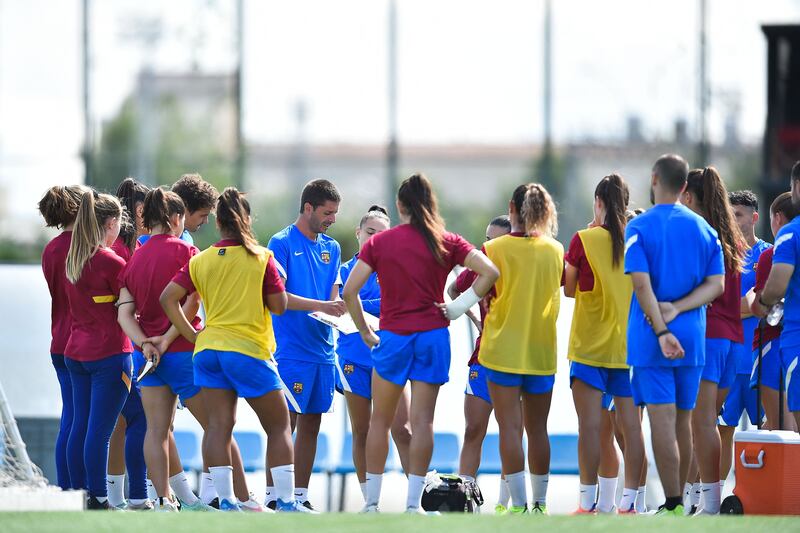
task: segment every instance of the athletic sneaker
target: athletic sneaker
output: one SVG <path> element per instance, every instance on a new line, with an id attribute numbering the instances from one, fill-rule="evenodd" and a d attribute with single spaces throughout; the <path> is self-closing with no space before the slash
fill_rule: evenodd
<path id="1" fill-rule="evenodd" d="M 302 502 L 302 505 L 310 511 L 314 513 L 318 513 L 318 511 L 314 508 L 310 502 L 311 501 L 305 500 L 307 501 Z"/>
<path id="2" fill-rule="evenodd" d="M 373 504 L 371 505 L 365 505 L 365 506 L 360 512 L 360 514 L 371 514 L 376 513 L 374 514 L 380 513 L 380 511 L 377 505 Z"/>
<path id="3" fill-rule="evenodd" d="M 303 504 L 305 503 L 301 503 L 296 500 L 292 500 L 289 502 L 285 502 L 279 499 L 276 502 L 276 512 L 292 512 L 314 514 L 319 514 L 316 510 L 310 509 Z"/>
<path id="4" fill-rule="evenodd" d="M 617 510 L 617 514 L 620 515 L 634 515 L 638 514 L 635 508 L 635 504 L 632 504 L 630 508 L 626 510 L 620 509 Z"/>
<path id="5" fill-rule="evenodd" d="M 208 504 L 203 503 L 199 498 L 195 503 L 189 504 L 180 500 L 176 498 L 176 499 L 180 506 L 180 511 L 199 512 L 218 512 L 218 509 Z"/>
<path id="6" fill-rule="evenodd" d="M 597 515 L 598 513 L 596 506 L 596 504 L 593 504 L 592 508 L 588 510 L 586 510 L 579 506 L 577 510 L 571 513 L 573 516 L 582 515 Z"/>
<path id="7" fill-rule="evenodd" d="M 513 506 L 513 505 L 508 508 L 508 514 L 528 514 L 528 512 L 527 505 L 519 506 Z"/>
<path id="8" fill-rule="evenodd" d="M 227 499 L 220 499 L 220 504 L 219 511 L 236 512 L 242 512 L 242 510 L 238 503 L 228 501 Z"/>
<path id="9" fill-rule="evenodd" d="M 672 510 L 668 510 L 665 505 L 660 505 L 655 515 L 660 516 L 684 516 L 684 505 L 679 504 Z"/>
<path id="10" fill-rule="evenodd" d="M 687 514 L 685 512 L 686 516 L 692 516 L 696 514 L 698 510 L 698 506 L 693 504 L 689 509 Z"/>
<path id="11" fill-rule="evenodd" d="M 719 513 L 714 513 L 707 511 L 703 508 L 700 508 L 695 512 L 693 516 L 695 517 L 700 516 L 712 516 L 719 515 Z"/>
<path id="12" fill-rule="evenodd" d="M 250 491 L 248 500 L 243 502 L 241 500 L 239 503 L 243 511 L 252 512 L 261 512 L 274 513 L 274 511 L 263 506 L 257 501 L 253 493 Z"/>
<path id="13" fill-rule="evenodd" d="M 530 511 L 530 514 L 547 515 L 548 515 L 547 509 L 546 505 L 541 504 L 537 502 L 533 506 Z"/>
<path id="14" fill-rule="evenodd" d="M 145 499 L 142 503 L 135 504 L 130 501 L 127 502 L 121 510 L 132 511 L 150 511 L 154 509 L 153 503 L 149 499 Z"/>
<path id="15" fill-rule="evenodd" d="M 406 507 L 405 514 L 417 515 L 432 516 L 439 516 L 442 514 L 438 511 L 426 511 L 421 507 Z"/>
<path id="16" fill-rule="evenodd" d="M 272 500 L 268 502 L 267 502 L 265 506 L 269 509 L 275 511 L 277 510 L 277 505 L 276 500 Z"/>
<path id="17" fill-rule="evenodd" d="M 92 496 L 88 496 L 86 502 L 86 510 L 101 510 L 120 511 L 122 510 L 110 505 L 107 499 L 101 502 L 97 498 Z"/>
<path id="18" fill-rule="evenodd" d="M 169 499 L 170 498 L 159 497 L 155 504 L 154 509 L 155 512 L 179 512 L 177 504 Z"/>
<path id="19" fill-rule="evenodd" d="M 507 507 L 502 504 L 498 503 L 495 506 L 494 510 L 494 514 L 498 516 L 504 515 L 508 513 L 508 511 Z"/>
<path id="20" fill-rule="evenodd" d="M 219 499 L 220 498 L 216 497 L 211 500 L 211 501 L 207 503 L 207 505 L 215 509 L 219 510 Z"/>

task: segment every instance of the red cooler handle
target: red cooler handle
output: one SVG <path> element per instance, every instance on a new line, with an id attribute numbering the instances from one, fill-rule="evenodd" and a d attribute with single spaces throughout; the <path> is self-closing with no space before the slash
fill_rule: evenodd
<path id="1" fill-rule="evenodd" d="M 748 463 L 745 455 L 745 451 L 743 450 L 740 456 L 741 463 L 744 468 L 753 469 L 758 469 L 763 468 L 764 464 L 763 458 L 764 459 L 765 452 L 763 449 L 759 451 L 757 459 L 757 463 Z"/>

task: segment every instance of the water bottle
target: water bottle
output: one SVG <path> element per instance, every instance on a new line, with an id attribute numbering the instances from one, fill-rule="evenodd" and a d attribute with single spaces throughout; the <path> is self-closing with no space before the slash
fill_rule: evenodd
<path id="1" fill-rule="evenodd" d="M 767 324 L 771 326 L 775 326 L 779 325 L 783 317 L 784 311 L 784 303 L 782 299 L 773 305 L 769 310 L 766 316 L 766 320 Z"/>

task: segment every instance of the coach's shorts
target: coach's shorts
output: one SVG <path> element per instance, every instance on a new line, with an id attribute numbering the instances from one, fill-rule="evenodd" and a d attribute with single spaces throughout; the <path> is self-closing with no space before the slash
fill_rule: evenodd
<path id="1" fill-rule="evenodd" d="M 756 412 L 757 396 L 756 390 L 751 388 L 750 377 L 744 374 L 737 374 L 733 384 L 730 388 L 718 420 L 718 425 L 733 426 L 737 426 L 742 415 L 746 410 L 752 425 L 757 425 L 757 421 L 758 416 Z"/>
<path id="2" fill-rule="evenodd" d="M 337 355 L 335 360 L 336 362 L 336 378 L 335 387 L 338 392 L 343 393 L 348 392 L 371 400 L 371 391 L 372 367 L 358 364 L 344 357 Z"/>
<path id="3" fill-rule="evenodd" d="M 486 370 L 482 365 L 476 363 L 469 366 L 468 378 L 465 391 L 465 394 L 477 397 L 485 401 L 491 405 L 491 400 L 488 389 Z"/>
<path id="4" fill-rule="evenodd" d="M 701 380 L 708 381 L 717 384 L 719 389 L 724 389 L 729 388 L 732 384 L 736 375 L 737 360 L 733 342 L 727 339 L 706 338 L 706 358 L 702 373 Z"/>
<path id="5" fill-rule="evenodd" d="M 282 384 L 274 363 L 254 358 L 237 352 L 206 349 L 196 353 L 193 360 L 194 370 L 194 384 L 200 387 L 234 390 L 240 398 L 257 398 L 275 390 L 282 390 Z"/>
<path id="6" fill-rule="evenodd" d="M 793 412 L 800 411 L 800 369 L 797 368 L 800 361 L 800 347 L 785 349 L 781 349 L 783 363 L 785 370 L 785 381 L 787 405 L 789 411 Z"/>
<path id="7" fill-rule="evenodd" d="M 400 335 L 384 330 L 377 332 L 380 342 L 371 352 L 375 371 L 384 379 L 400 386 L 404 386 L 408 380 L 419 381 L 431 384 L 441 385 L 449 381 L 449 373 L 451 353 L 449 332 L 446 327 L 432 330 L 405 335 Z"/>
<path id="8" fill-rule="evenodd" d="M 780 387 L 781 361 L 780 339 L 775 339 L 762 346 L 761 379 L 761 384 L 777 391 Z M 752 365 L 752 371 L 749 380 L 750 387 L 757 387 L 758 381 L 758 350 L 756 349 L 754 353 L 754 361 Z"/>
<path id="9" fill-rule="evenodd" d="M 590 366 L 576 361 L 570 361 L 570 384 L 577 379 L 598 390 L 613 396 L 628 397 L 632 396 L 630 381 L 630 374 L 628 369 L 614 369 Z"/>
<path id="10" fill-rule="evenodd" d="M 635 405 L 660 404 L 675 404 L 678 409 L 685 410 L 690 410 L 695 407 L 703 366 L 654 366 L 652 367 L 632 367 L 630 371 L 633 396 Z"/>
<path id="11" fill-rule="evenodd" d="M 285 391 L 290 412 L 302 414 L 320 414 L 330 412 L 332 407 L 336 381 L 336 366 L 329 363 L 316 363 L 290 359 L 281 359 L 278 363 L 278 371 L 282 380 L 286 387 Z"/>
<path id="12" fill-rule="evenodd" d="M 752 347 L 752 342 L 746 345 L 743 343 L 733 343 L 732 347 L 736 363 L 736 374 L 745 374 L 750 375 L 752 369 L 754 354 Z"/>
<path id="13" fill-rule="evenodd" d="M 163 354 L 157 367 L 153 370 L 139 382 L 140 386 L 145 387 L 168 386 L 174 394 L 178 395 L 182 401 L 192 398 L 199 392 L 200 388 L 194 384 L 194 371 L 192 357 L 192 352 L 168 352 Z M 138 376 L 147 362 L 141 351 L 133 351 L 134 375 Z"/>
<path id="14" fill-rule="evenodd" d="M 531 394 L 542 394 L 551 392 L 553 388 L 555 380 L 555 375 L 543 375 L 517 374 L 498 371 L 487 368 L 485 368 L 487 380 L 497 385 L 509 387 L 521 387 L 524 392 Z"/>
<path id="15" fill-rule="evenodd" d="M 606 411 L 614 412 L 615 410 L 614 397 L 607 393 L 602 393 L 602 406 L 603 410 L 608 410 Z"/>

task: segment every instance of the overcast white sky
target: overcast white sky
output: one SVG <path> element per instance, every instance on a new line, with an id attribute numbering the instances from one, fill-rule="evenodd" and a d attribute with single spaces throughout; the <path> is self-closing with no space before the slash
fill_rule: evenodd
<path id="1" fill-rule="evenodd" d="M 399 125 L 401 142 L 536 142 L 542 139 L 542 0 L 399 0 Z M 294 136 L 293 102 L 304 98 L 309 108 L 308 134 L 311 141 L 382 142 L 387 134 L 386 73 L 387 0 L 323 0 L 245 1 L 245 136 L 251 141 L 290 141 Z M 684 117 L 694 126 L 697 82 L 697 0 L 646 1 L 634 0 L 555 0 L 554 5 L 554 130 L 557 141 L 622 137 L 627 115 L 641 115 L 647 135 L 671 137 L 675 117 Z M 80 0 L 0 0 L 0 168 L 40 160 L 67 162 L 65 179 L 71 182 L 81 138 Z M 193 56 L 207 69 L 229 69 L 233 55 L 233 1 L 173 0 L 94 0 L 92 89 L 97 123 L 116 113 L 145 58 L 159 71 L 187 70 Z M 765 110 L 765 46 L 760 23 L 800 21 L 800 0 L 709 0 L 710 79 L 715 96 L 737 93 L 741 107 L 741 132 L 746 139 L 757 140 L 762 133 Z M 136 21 L 163 20 L 163 38 L 150 49 L 131 38 Z M 710 118 L 712 136 L 720 141 L 725 108 L 716 97 Z M 201 18 L 198 5 L 217 6 Z"/>

